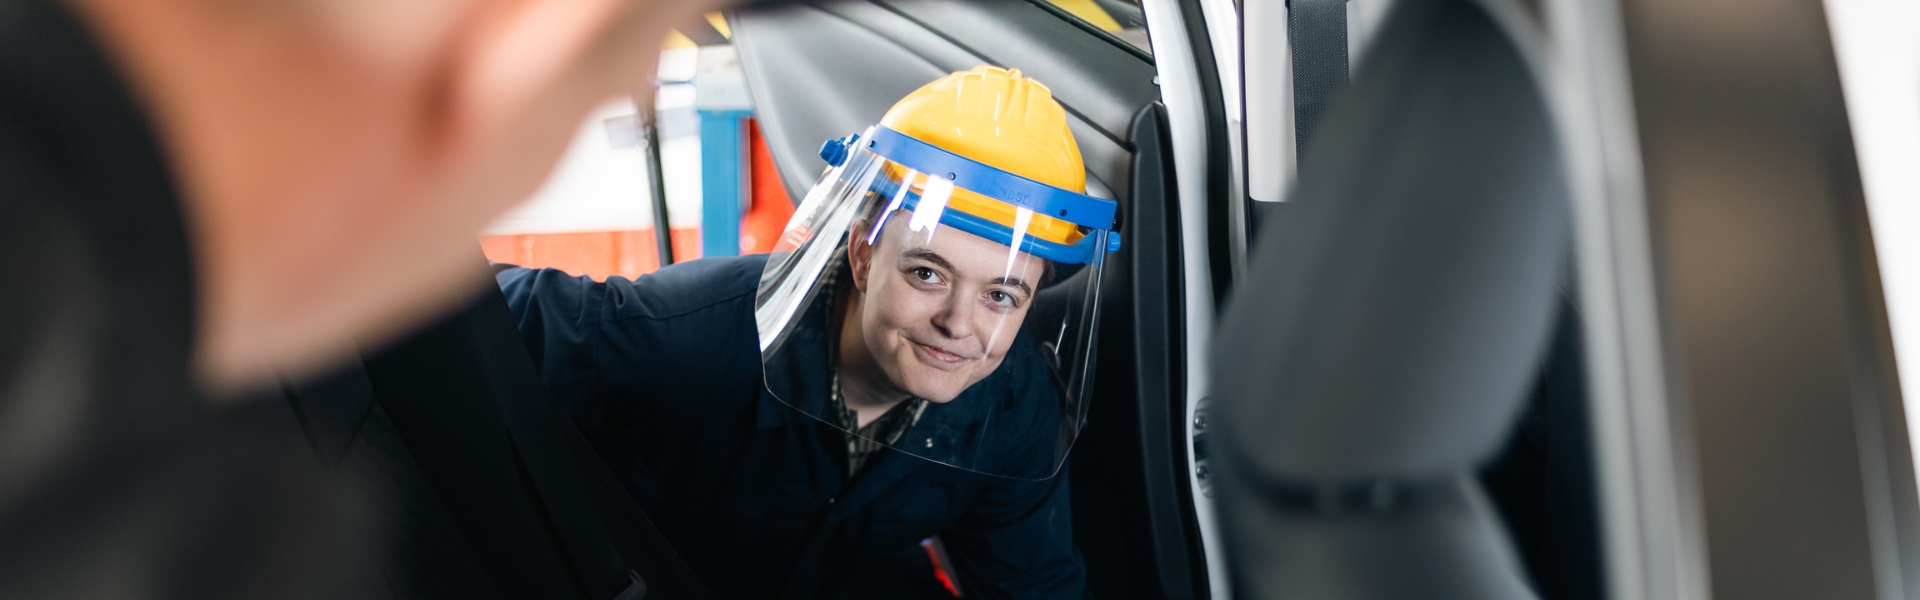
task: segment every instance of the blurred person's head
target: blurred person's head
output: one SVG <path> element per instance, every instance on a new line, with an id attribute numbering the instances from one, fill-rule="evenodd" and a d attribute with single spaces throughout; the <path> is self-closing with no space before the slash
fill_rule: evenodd
<path id="1" fill-rule="evenodd" d="M 595 104 L 624 91 L 646 103 L 660 44 L 670 25 L 718 8 L 719 0 L 72 0 L 127 77 L 152 118 L 177 180 L 195 256 L 199 311 L 196 362 L 204 381 L 219 390 L 261 382 L 277 371 L 298 373 L 344 355 L 357 344 L 384 342 L 416 322 L 467 298 L 486 278 L 473 236 L 493 217 L 535 190 L 563 150 L 580 118 Z"/>

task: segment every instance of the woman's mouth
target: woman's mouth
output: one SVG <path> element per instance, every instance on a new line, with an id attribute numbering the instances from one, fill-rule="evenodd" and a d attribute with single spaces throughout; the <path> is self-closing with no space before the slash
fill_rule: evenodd
<path id="1" fill-rule="evenodd" d="M 965 356 L 933 346 L 916 342 L 910 342 L 915 348 L 918 355 L 933 366 L 944 368 L 956 367 L 969 359 Z"/>

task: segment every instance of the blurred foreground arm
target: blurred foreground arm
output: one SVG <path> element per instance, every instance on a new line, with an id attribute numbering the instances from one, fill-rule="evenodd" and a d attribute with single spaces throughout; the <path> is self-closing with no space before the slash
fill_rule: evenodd
<path id="1" fill-rule="evenodd" d="M 300 374 L 344 356 L 353 345 L 377 343 L 468 296 L 463 289 L 486 281 L 474 257 L 474 234 L 494 217 L 532 192 L 557 160 L 579 118 L 602 99 L 647 88 L 667 25 L 718 8 L 716 0 L 428 0 L 401 2 L 309 0 L 71 0 L 148 108 L 180 192 L 194 251 L 198 311 L 194 366 L 201 381 L 218 390 L 236 390 L 267 380 L 276 367 Z"/>
<path id="2" fill-rule="evenodd" d="M 273 383 L 276 368 L 309 371 L 468 296 L 459 288 L 484 282 L 472 234 L 532 188 L 559 154 L 574 123 L 597 100 L 645 83 L 667 21 L 709 8 L 684 0 L 0 0 L 0 275 L 0 421 L 0 598 L 377 598 L 383 586 L 375 565 L 379 508 L 350 474 L 323 465 Z M 233 399 L 245 388 L 268 389 L 261 402 L 209 403 L 208 388 Z"/>

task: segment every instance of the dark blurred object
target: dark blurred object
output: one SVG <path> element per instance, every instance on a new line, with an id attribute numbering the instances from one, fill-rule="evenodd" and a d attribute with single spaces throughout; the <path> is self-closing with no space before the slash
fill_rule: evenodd
<path id="1" fill-rule="evenodd" d="M 371 582 L 362 544 L 366 511 L 353 484 L 322 469 L 284 405 L 249 403 L 221 410 L 199 393 L 188 372 L 195 303 L 189 249 L 174 187 L 146 120 L 70 14 L 50 0 L 0 1 L 0 471 L 0 598 L 362 598 Z"/>
<path id="2" fill-rule="evenodd" d="M 1590 420 L 1582 323 L 1570 293 L 1564 296 L 1548 353 L 1532 391 L 1532 398 L 1503 453 L 1480 471 L 1480 478 L 1513 538 L 1536 591 L 1546 600 L 1599 600 L 1606 597 L 1599 536 L 1599 511 Z"/>
<path id="3" fill-rule="evenodd" d="M 1543 99 L 1516 45 L 1476 3 L 1463 0 L 1424 0 L 1397 5 L 1358 79 L 1329 105 L 1302 165 L 1295 205 L 1268 223 L 1244 284 L 1225 311 L 1213 379 L 1219 390 L 1219 496 L 1237 598 L 1534 598 L 1516 552 L 1473 471 L 1499 449 L 1525 405 L 1552 333 L 1569 242 L 1570 208 L 1561 163 Z"/>
<path id="4" fill-rule="evenodd" d="M 409 599 L 524 598 L 602 600 L 703 600 L 709 595 L 556 404 L 548 399 L 499 289 L 490 287 L 461 311 L 383 349 L 335 369 L 333 373 L 289 386 L 287 398 L 327 464 L 366 475 L 379 491 L 381 520 L 380 569 L 396 597 Z"/>
<path id="5" fill-rule="evenodd" d="M 1631 411 L 1670 410 L 1673 433 L 1633 430 L 1634 440 L 1670 435 L 1676 483 L 1650 482 L 1633 488 L 1642 506 L 1676 506 L 1671 514 L 1639 516 L 1620 537 L 1643 561 L 1645 589 L 1694 588 L 1721 598 L 1905 599 L 1920 595 L 1920 508 L 1907 423 L 1912 399 L 1903 400 L 1876 252 L 1824 3 L 1811 0 L 1742 1 L 1733 20 L 1712 0 L 1620 0 L 1623 82 L 1635 128 L 1630 142 L 1639 189 L 1607 190 L 1609 204 L 1642 197 L 1649 260 L 1615 270 L 1621 297 L 1638 294 L 1657 304 L 1658 347 L 1628 345 L 1622 351 L 1659 357 L 1663 369 L 1645 374 L 1660 393 L 1627 397 Z M 1616 327 L 1626 333 L 1647 326 L 1628 317 Z M 1656 574 L 1673 563 L 1674 576 Z"/>

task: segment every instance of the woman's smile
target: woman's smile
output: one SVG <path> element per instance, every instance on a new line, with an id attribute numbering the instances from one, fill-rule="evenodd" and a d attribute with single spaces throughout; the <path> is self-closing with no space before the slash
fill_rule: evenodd
<path id="1" fill-rule="evenodd" d="M 908 342 L 915 350 L 916 356 L 929 366 L 948 371 L 954 370 L 971 359 L 967 356 L 947 350 L 934 345 L 920 343 L 909 338 Z"/>

